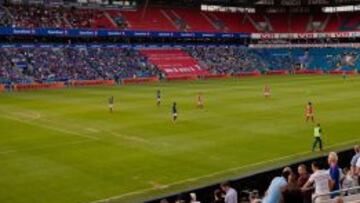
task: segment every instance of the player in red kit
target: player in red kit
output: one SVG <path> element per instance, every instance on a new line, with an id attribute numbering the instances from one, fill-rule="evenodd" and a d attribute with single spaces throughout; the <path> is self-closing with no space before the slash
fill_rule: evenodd
<path id="1" fill-rule="evenodd" d="M 264 96 L 265 98 L 269 98 L 271 95 L 271 90 L 269 85 L 265 85 L 264 90 Z"/>
<path id="2" fill-rule="evenodd" d="M 310 118 L 313 123 L 314 121 L 314 112 L 313 107 L 311 102 L 308 102 L 308 104 L 306 108 L 306 121 L 307 123 Z"/>
<path id="3" fill-rule="evenodd" d="M 199 108 L 203 108 L 204 107 L 204 103 L 202 93 L 198 93 L 197 100 L 197 107 Z"/>

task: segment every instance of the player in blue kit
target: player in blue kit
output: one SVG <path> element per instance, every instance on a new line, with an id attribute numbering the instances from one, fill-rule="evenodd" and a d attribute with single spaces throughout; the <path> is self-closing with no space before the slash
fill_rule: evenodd
<path id="1" fill-rule="evenodd" d="M 161 91 L 159 90 L 157 90 L 156 97 L 157 102 L 157 106 L 159 107 L 161 103 Z"/>
<path id="2" fill-rule="evenodd" d="M 177 112 L 178 114 L 177 110 L 177 106 L 176 102 L 174 102 L 172 108 L 172 119 L 173 123 L 175 123 L 177 119 L 178 115 Z"/>

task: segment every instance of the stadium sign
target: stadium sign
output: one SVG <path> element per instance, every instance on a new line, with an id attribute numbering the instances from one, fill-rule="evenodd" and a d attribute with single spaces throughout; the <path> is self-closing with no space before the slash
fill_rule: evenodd
<path id="1" fill-rule="evenodd" d="M 314 33 L 252 33 L 251 36 L 252 39 L 312 39 L 331 38 L 353 38 L 360 37 L 360 32 L 358 31 L 354 31 L 356 32 L 334 32 Z"/>
<path id="2" fill-rule="evenodd" d="M 167 32 L 145 31 L 133 31 L 98 29 L 65 29 L 51 28 L 47 29 L 41 28 L 34 29 L 24 28 L 18 28 L 4 27 L 0 29 L 0 35 L 18 35 L 41 36 L 46 36 L 69 37 L 124 37 L 146 37 L 169 38 L 249 38 L 251 34 L 245 33 L 222 33 L 200 32 Z"/>

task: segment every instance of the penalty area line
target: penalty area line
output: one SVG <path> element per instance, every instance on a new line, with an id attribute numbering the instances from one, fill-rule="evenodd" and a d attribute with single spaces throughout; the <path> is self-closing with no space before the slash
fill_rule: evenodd
<path id="1" fill-rule="evenodd" d="M 93 141 L 94 140 L 80 140 L 78 141 L 68 142 L 51 145 L 40 146 L 38 147 L 28 148 L 24 148 L 16 150 L 15 149 L 13 150 L 0 151 L 0 156 L 3 155 L 12 154 L 10 153 L 25 152 L 39 150 L 47 149 L 51 149 L 59 147 L 64 147 L 74 145 L 81 144 Z"/>
<path id="2" fill-rule="evenodd" d="M 34 126 L 60 132 L 68 134 L 76 135 L 82 137 L 88 138 L 94 140 L 99 140 L 99 138 L 95 136 L 92 136 L 76 132 L 69 130 L 64 129 L 55 127 L 48 125 L 44 125 L 32 122 L 32 120 L 29 121 L 25 120 L 10 116 L 6 115 L 0 115 L 0 117 L 7 119 L 12 120 L 23 123 Z"/>
<path id="3" fill-rule="evenodd" d="M 310 155 L 314 152 L 308 151 L 304 152 L 301 152 L 277 158 L 271 159 L 266 160 L 250 164 L 237 167 L 231 168 L 216 172 L 205 175 L 192 178 L 190 178 L 168 184 L 163 185 L 160 187 L 153 187 L 135 191 L 103 199 L 90 202 L 88 203 L 107 203 L 113 201 L 121 200 L 122 198 L 143 194 L 148 192 L 157 191 L 168 188 L 183 184 L 194 182 L 199 180 L 213 177 L 224 174 L 229 173 L 240 170 L 254 167 L 281 161 L 300 156 L 306 155 Z M 329 150 L 335 147 L 343 146 L 349 144 L 353 144 L 358 141 L 360 141 L 360 138 L 356 139 L 355 139 L 331 145 L 324 147 L 325 150 Z"/>

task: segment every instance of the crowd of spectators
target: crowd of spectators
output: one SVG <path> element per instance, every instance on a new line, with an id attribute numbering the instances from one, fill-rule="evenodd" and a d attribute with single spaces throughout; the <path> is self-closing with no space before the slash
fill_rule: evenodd
<path id="1" fill-rule="evenodd" d="M 307 168 L 307 166 L 303 164 L 299 165 L 295 171 L 289 167 L 284 168 L 279 176 L 273 178 L 262 198 L 261 199 L 257 190 L 251 191 L 253 192 L 246 191 L 248 198 L 242 199 L 240 195 L 241 190 L 237 190 L 231 186 L 229 182 L 222 183 L 219 188 L 214 191 L 212 203 L 283 203 L 310 203 L 314 202 L 329 203 L 343 203 L 346 196 L 355 195 L 360 198 L 360 189 L 355 189 L 359 186 L 360 168 L 360 146 L 356 145 L 354 148 L 355 155 L 351 158 L 350 168 L 346 167 L 342 169 L 339 167 L 338 162 L 339 157 L 336 152 L 330 152 L 327 161 L 328 168 L 326 168 L 323 163 L 316 161 L 312 162 L 311 168 Z M 196 197 L 195 193 L 191 193 L 189 198 L 185 195 L 175 201 L 175 203 L 200 202 L 195 198 L 195 200 L 191 197 Z M 160 203 L 168 203 L 170 202 L 164 199 Z M 358 202 L 359 199 L 352 199 L 352 202 Z"/>
<path id="2" fill-rule="evenodd" d="M 152 65 L 148 63 L 145 57 L 141 55 L 138 50 L 127 48 L 101 48 L 81 47 L 77 48 L 71 47 L 65 47 L 59 48 L 50 47 L 46 48 L 1 48 L 0 51 L 1 56 L 0 61 L 0 77 L 4 83 L 5 81 L 20 82 L 39 82 L 56 81 L 79 80 L 110 79 L 117 80 L 123 78 L 145 77 L 158 75 L 158 70 Z"/>
<path id="3" fill-rule="evenodd" d="M 67 28 L 70 26 L 64 21 L 63 17 L 64 11 L 61 7 L 57 8 L 46 8 L 42 6 L 37 6 L 27 7 L 14 5 L 7 7 L 8 10 L 11 14 L 12 18 L 11 27 L 38 28 L 42 28 L 46 27 L 51 28 Z"/>
<path id="4" fill-rule="evenodd" d="M 106 15 L 105 11 L 97 9 L 80 9 L 72 7 L 71 8 L 65 7 L 45 7 L 40 5 L 38 6 L 30 6 L 12 5 L 2 8 L 0 11 L 0 25 L 5 26 L 27 28 L 123 28 L 127 25 L 125 17 L 121 19 L 116 19 L 113 24 L 110 15 Z"/>
<path id="5" fill-rule="evenodd" d="M 215 74 L 234 74 L 242 72 L 247 72 L 261 69 L 266 68 L 266 64 L 264 64 L 262 60 L 256 54 L 250 50 L 246 48 L 233 46 L 217 46 L 219 47 L 211 46 L 196 46 L 186 48 L 186 51 L 192 56 L 202 63 L 201 64 L 207 68 L 210 73 Z"/>
<path id="6" fill-rule="evenodd" d="M 356 69 L 360 63 L 360 53 L 359 49 L 353 48 L 311 48 L 307 49 L 299 48 L 285 49 L 287 48 L 267 49 L 258 49 L 235 46 L 193 46 L 185 48 L 188 53 L 199 61 L 202 66 L 209 70 L 210 73 L 215 74 L 235 74 L 243 72 L 250 72 L 256 70 L 262 71 L 281 70 L 296 70 L 303 69 L 316 70 L 321 69 L 325 71 L 330 71 L 335 69 L 348 71 Z"/>
<path id="7" fill-rule="evenodd" d="M 46 48 L 0 48 L 0 52 L 2 56 L 0 71 L 0 77 L 13 81 L 42 81 L 78 79 L 96 79 L 103 78 L 107 79 L 112 78 L 116 79 L 134 77 L 143 77 L 147 76 L 160 75 L 158 68 L 149 62 L 150 61 L 136 49 L 132 48 L 127 48 L 86 46 L 76 48 L 64 45 L 60 48 L 50 46 Z M 210 74 L 230 74 L 234 75 L 245 72 L 258 71 L 264 71 L 280 69 L 287 69 L 292 70 L 292 66 L 300 61 L 307 64 L 306 67 L 317 66 L 327 60 L 329 51 L 320 49 L 311 49 L 307 51 L 296 49 L 289 51 L 285 49 L 252 49 L 244 47 L 234 46 L 203 46 L 190 46 L 182 48 L 191 56 L 196 59 L 200 67 L 207 70 Z M 342 60 L 349 64 L 358 64 L 360 61 L 356 51 L 352 50 L 351 55 L 348 54 L 339 58 L 334 57 L 337 61 Z M 349 50 L 345 49 L 337 51 L 333 49 L 331 53 L 342 54 Z M 311 61 L 309 58 L 314 58 L 316 55 L 316 60 Z M 325 66 L 325 70 L 330 67 Z"/>
<path id="8" fill-rule="evenodd" d="M 141 77 L 145 77 L 149 76 L 158 75 L 158 69 L 153 65 L 149 63 L 145 56 L 141 55 L 137 50 L 129 48 L 109 48 L 103 49 L 97 48 L 88 49 L 88 58 L 89 64 L 101 74 L 105 78 L 122 78 Z"/>

